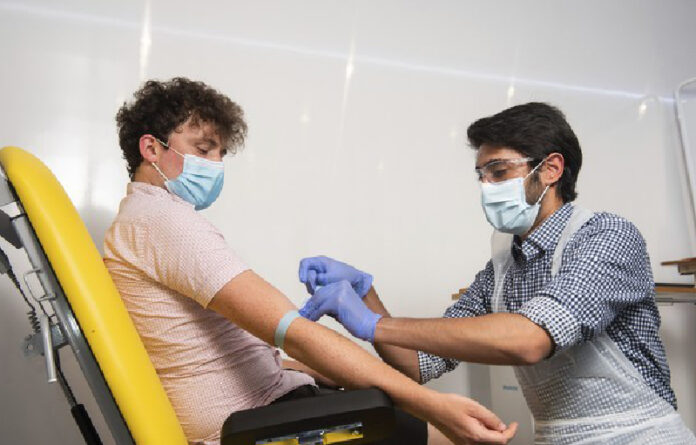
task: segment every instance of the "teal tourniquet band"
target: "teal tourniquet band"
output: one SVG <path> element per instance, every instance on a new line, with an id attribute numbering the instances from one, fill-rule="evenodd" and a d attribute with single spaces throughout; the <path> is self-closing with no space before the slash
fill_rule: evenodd
<path id="1" fill-rule="evenodd" d="M 283 316 L 278 325 L 275 332 L 274 339 L 275 346 L 282 349 L 283 347 L 286 333 L 290 325 L 296 318 L 301 317 L 297 310 L 293 310 L 288 312 Z"/>

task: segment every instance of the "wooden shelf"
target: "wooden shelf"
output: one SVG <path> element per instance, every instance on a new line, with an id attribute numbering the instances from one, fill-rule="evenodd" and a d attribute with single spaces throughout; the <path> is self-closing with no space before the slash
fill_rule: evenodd
<path id="1" fill-rule="evenodd" d="M 696 287 L 691 285 L 662 283 L 656 283 L 655 289 L 656 295 L 656 302 L 661 303 L 691 303 L 696 304 Z"/>
<path id="2" fill-rule="evenodd" d="M 685 259 L 670 261 L 664 261 L 660 263 L 664 266 L 676 265 L 680 274 L 685 275 L 692 275 L 696 274 L 696 258 L 685 258 Z"/>
<path id="3" fill-rule="evenodd" d="M 660 284 L 656 284 L 655 289 L 656 293 L 667 293 L 692 294 L 696 294 L 696 287 L 689 285 L 678 285 Z"/>
<path id="4" fill-rule="evenodd" d="M 692 303 L 696 304 L 696 287 L 692 284 L 655 283 L 656 301 L 659 303 Z M 673 261 L 665 261 L 661 263 L 664 266 L 677 266 L 678 272 L 682 275 L 691 275 L 696 279 L 696 258 L 684 258 L 684 259 Z"/>

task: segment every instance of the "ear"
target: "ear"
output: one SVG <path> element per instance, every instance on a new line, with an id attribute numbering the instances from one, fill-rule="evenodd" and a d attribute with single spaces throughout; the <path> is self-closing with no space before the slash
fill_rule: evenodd
<path id="1" fill-rule="evenodd" d="M 562 154 L 554 152 L 548 155 L 544 163 L 543 169 L 541 173 L 542 180 L 545 185 L 554 185 L 559 181 L 564 171 L 565 162 Z"/>
<path id="2" fill-rule="evenodd" d="M 141 136 L 139 141 L 139 145 L 140 153 L 144 160 L 148 161 L 150 163 L 156 163 L 159 157 L 157 153 L 157 142 L 154 136 L 148 134 Z"/>

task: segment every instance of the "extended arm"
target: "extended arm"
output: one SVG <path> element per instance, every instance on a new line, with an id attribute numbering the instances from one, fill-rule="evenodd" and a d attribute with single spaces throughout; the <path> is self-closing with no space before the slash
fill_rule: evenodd
<path id="1" fill-rule="evenodd" d="M 414 415 L 430 422 L 456 443 L 463 443 L 473 437 L 478 440 L 485 439 L 494 443 L 505 443 L 514 433 L 514 427 L 499 433 L 502 424 L 499 419 L 475 402 L 460 396 L 440 394 L 419 385 L 382 362 L 334 331 L 299 317 L 289 327 L 285 340 L 285 350 L 289 355 L 346 387 L 357 388 L 374 386 L 386 391 L 397 405 Z M 225 285 L 214 297 L 208 307 L 223 315 L 242 328 L 272 345 L 276 327 L 284 314 L 296 308 L 284 295 L 252 271 L 247 271 L 240 274 Z"/>
<path id="2" fill-rule="evenodd" d="M 551 355 L 553 343 L 546 331 L 520 314 L 499 313 L 467 318 L 448 318 L 426 319 L 392 318 L 384 317 L 378 321 L 375 331 L 375 343 L 419 350 L 443 357 L 453 358 L 463 361 L 502 365 L 527 365 L 536 363 Z"/>
<path id="3" fill-rule="evenodd" d="M 363 304 L 371 311 L 382 316 L 372 329 L 375 348 L 383 359 L 415 380 L 422 381 L 433 377 L 431 371 L 422 376 L 417 351 L 422 351 L 438 357 L 429 357 L 428 360 L 443 361 L 442 357 L 453 359 L 493 364 L 519 365 L 535 363 L 547 357 L 552 351 L 553 343 L 546 331 L 522 315 L 508 314 L 487 315 L 485 296 L 491 292 L 493 273 L 490 261 L 484 270 L 478 273 L 469 290 L 445 314 L 445 318 L 429 319 L 392 319 L 372 287 L 362 301 L 355 295 L 346 294 L 337 287 L 335 291 L 324 289 L 314 296 L 306 307 L 321 307 L 311 315 L 315 317 L 323 313 L 338 313 L 340 321 L 350 330 L 351 322 L 358 314 L 363 319 L 369 319 L 365 310 L 356 310 Z M 337 279 L 346 278 L 351 282 L 363 272 L 327 257 L 315 257 L 302 260 L 299 271 L 301 280 L 313 268 L 321 271 L 316 276 L 317 283 L 326 286 Z M 334 311 L 322 300 L 333 300 L 339 311 Z M 352 311 L 341 310 L 350 306 Z M 360 336 L 357 332 L 350 331 L 355 335 Z"/>
<path id="4" fill-rule="evenodd" d="M 453 358 L 462 361 L 502 365 L 524 365 L 533 364 L 549 356 L 554 346 L 547 332 L 522 315 L 503 313 L 461 318 L 434 318 L 428 319 L 392 318 L 372 288 L 364 300 L 368 308 L 384 316 L 376 324 L 374 343 L 375 348 L 383 359 L 415 380 L 420 381 L 420 374 L 417 350 L 443 357 Z"/>

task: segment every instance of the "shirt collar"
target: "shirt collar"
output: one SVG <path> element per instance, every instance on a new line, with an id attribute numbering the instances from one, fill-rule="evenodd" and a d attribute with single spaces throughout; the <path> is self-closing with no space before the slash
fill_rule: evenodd
<path id="1" fill-rule="evenodd" d="M 547 251 L 555 247 L 558 242 L 561 233 L 572 213 L 572 204 L 566 203 L 552 214 L 523 241 L 519 236 L 515 236 L 513 242 L 513 256 L 517 259 L 531 260 L 541 255 Z"/>
<path id="2" fill-rule="evenodd" d="M 180 203 L 184 203 L 193 207 L 193 205 L 176 195 L 168 191 L 167 189 L 147 183 L 138 181 L 133 181 L 127 184 L 127 195 L 138 193 L 142 193 L 164 199 L 168 199 Z"/>

